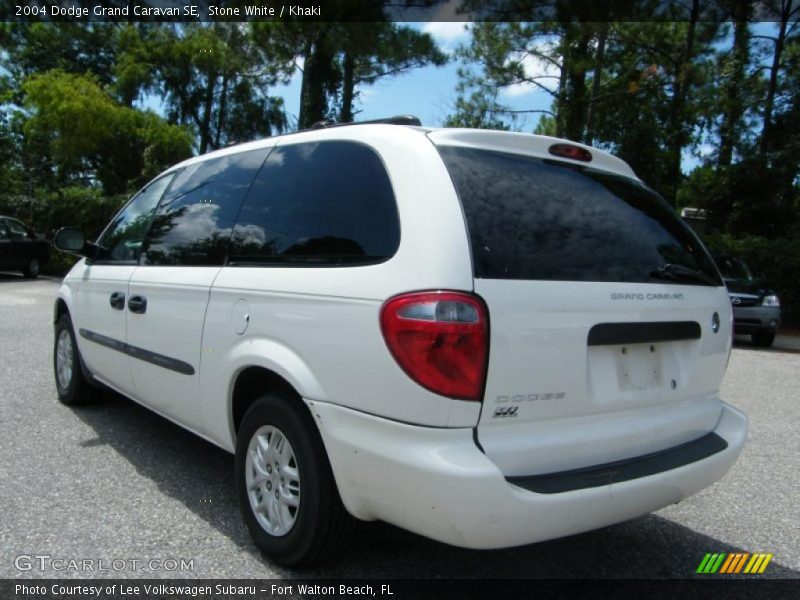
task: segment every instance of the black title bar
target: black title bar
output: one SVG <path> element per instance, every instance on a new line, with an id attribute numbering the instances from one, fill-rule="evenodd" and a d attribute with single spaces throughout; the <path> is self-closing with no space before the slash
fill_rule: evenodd
<path id="1" fill-rule="evenodd" d="M 218 0 L 0 0 L 0 22 L 159 22 L 164 23 L 234 21 L 367 22 L 385 19 L 398 22 L 539 21 L 626 22 L 686 21 L 690 19 L 710 22 L 729 21 L 733 19 L 729 9 L 734 4 L 713 0 L 609 0 L 600 1 L 552 0 Z M 780 4 L 766 0 L 753 0 L 752 21 L 778 21 Z"/>

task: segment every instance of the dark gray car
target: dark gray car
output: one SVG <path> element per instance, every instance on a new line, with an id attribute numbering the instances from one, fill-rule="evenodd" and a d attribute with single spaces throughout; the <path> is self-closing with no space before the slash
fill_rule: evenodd
<path id="1" fill-rule="evenodd" d="M 0 269 L 19 270 L 27 277 L 34 278 L 38 276 L 42 265 L 46 263 L 50 254 L 50 245 L 46 240 L 42 239 L 16 219 L 0 215 Z"/>

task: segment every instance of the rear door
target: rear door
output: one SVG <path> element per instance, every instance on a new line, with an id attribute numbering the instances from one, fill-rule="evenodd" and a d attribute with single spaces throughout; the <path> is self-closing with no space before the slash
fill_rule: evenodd
<path id="1" fill-rule="evenodd" d="M 483 448 L 507 475 L 530 475 L 574 469 L 639 456 L 698 438 L 715 427 L 721 408 L 717 394 L 730 347 L 730 308 L 719 274 L 697 238 L 659 197 L 634 178 L 536 153 L 451 145 L 442 142 L 438 148 L 451 174 L 461 200 L 471 241 L 476 293 L 485 299 L 490 313 L 491 332 L 488 377 L 477 436 Z"/>
<path id="2" fill-rule="evenodd" d="M 127 307 L 127 342 L 132 356 L 131 367 L 137 395 L 141 402 L 197 431 L 203 430 L 199 400 L 199 376 L 202 334 L 211 285 L 226 259 L 230 234 L 243 199 L 269 150 L 262 149 L 210 159 L 188 166 L 177 175 L 156 211 L 139 266 L 130 279 Z"/>

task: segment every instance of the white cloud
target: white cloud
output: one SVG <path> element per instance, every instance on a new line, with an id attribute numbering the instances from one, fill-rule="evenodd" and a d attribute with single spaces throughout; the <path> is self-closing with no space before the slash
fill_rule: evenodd
<path id="1" fill-rule="evenodd" d="M 508 64 L 520 61 L 526 78 L 531 79 L 542 77 L 537 80 L 538 85 L 532 82 L 522 82 L 511 85 L 502 89 L 500 94 L 511 98 L 529 94 L 539 89 L 540 85 L 553 92 L 557 90 L 560 71 L 559 67 L 550 61 L 538 57 L 530 53 L 516 52 L 509 57 Z M 543 53 L 549 50 L 548 42 L 543 42 L 537 49 Z"/>
<path id="2" fill-rule="evenodd" d="M 424 24 L 422 31 L 431 35 L 442 51 L 449 53 L 453 51 L 460 42 L 465 41 L 469 34 L 469 29 L 472 23 L 456 22 L 446 22 L 432 21 Z"/>

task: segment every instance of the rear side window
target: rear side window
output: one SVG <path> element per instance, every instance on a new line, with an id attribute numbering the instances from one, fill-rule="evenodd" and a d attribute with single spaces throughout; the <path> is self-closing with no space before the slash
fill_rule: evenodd
<path id="1" fill-rule="evenodd" d="M 450 173 L 461 201 L 469 230 L 476 278 L 624 282 L 660 282 L 717 286 L 721 284 L 716 268 L 697 238 L 662 199 L 643 185 L 631 179 L 557 161 L 471 148 L 440 146 L 439 151 Z"/>
<path id="2" fill-rule="evenodd" d="M 369 264 L 383 261 L 394 255 L 399 245 L 400 229 L 394 195 L 387 173 L 378 155 L 366 145 L 345 141 L 322 142 L 291 145 L 276 148 L 261 169 L 243 205 L 235 228 L 230 259 L 231 264 L 331 266 Z"/>
<path id="3" fill-rule="evenodd" d="M 224 263 L 233 226 L 238 212 L 256 173 L 270 151 L 266 148 L 208 160 L 189 166 L 177 174 L 160 203 L 152 220 L 142 263 L 150 265 L 177 265 L 218 266 Z"/>

